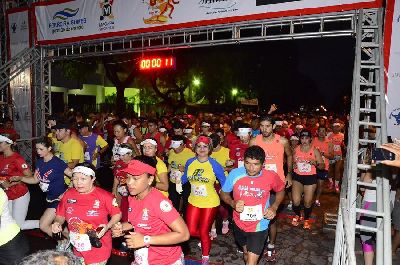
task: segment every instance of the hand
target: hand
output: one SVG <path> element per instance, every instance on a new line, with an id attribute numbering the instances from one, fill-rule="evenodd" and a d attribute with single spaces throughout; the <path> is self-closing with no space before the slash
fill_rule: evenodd
<path id="1" fill-rule="evenodd" d="M 96 230 L 97 232 L 99 228 L 102 227 L 103 227 L 100 232 L 97 233 L 97 236 L 99 239 L 103 237 L 104 235 L 108 230 L 108 225 L 104 224 L 100 224 Z"/>
<path id="2" fill-rule="evenodd" d="M 387 143 L 380 146 L 382 148 L 391 152 L 395 154 L 395 160 L 391 161 L 392 160 L 384 160 L 380 163 L 390 166 L 400 167 L 400 144 L 396 143 Z"/>
<path id="3" fill-rule="evenodd" d="M 119 222 L 115 224 L 111 227 L 112 237 L 119 237 L 123 236 L 122 224 Z"/>
<path id="4" fill-rule="evenodd" d="M 184 172 L 184 166 L 183 165 L 179 165 L 178 167 L 179 171 Z"/>
<path id="5" fill-rule="evenodd" d="M 225 167 L 229 167 L 233 166 L 235 161 L 233 160 L 227 160 L 225 165 L 227 166 Z"/>
<path id="6" fill-rule="evenodd" d="M 264 218 L 271 220 L 272 219 L 276 216 L 276 210 L 273 208 L 271 207 L 267 209 L 264 214 Z"/>
<path id="7" fill-rule="evenodd" d="M 62 231 L 62 227 L 60 223 L 56 222 L 54 222 L 51 226 L 52 233 L 57 234 L 55 233 L 60 233 Z"/>
<path id="8" fill-rule="evenodd" d="M 239 201 L 234 201 L 234 207 L 232 208 L 236 209 L 234 210 L 240 213 L 243 212 L 244 208 L 244 201 L 242 200 L 237 200 Z"/>
<path id="9" fill-rule="evenodd" d="M 288 188 L 292 186 L 292 178 L 290 173 L 286 176 L 285 183 L 285 187 Z"/>
<path id="10" fill-rule="evenodd" d="M 181 183 L 176 183 L 176 192 L 180 194 L 183 192 L 183 188 Z"/>
<path id="11" fill-rule="evenodd" d="M 21 176 L 13 176 L 8 180 L 11 182 L 17 182 L 21 181 L 23 177 Z"/>
<path id="12" fill-rule="evenodd" d="M 11 183 L 8 181 L 6 180 L 2 182 L 1 185 L 2 186 L 4 190 L 8 190 L 11 186 Z"/>
<path id="13" fill-rule="evenodd" d="M 127 245 L 128 248 L 137 249 L 141 248 L 145 246 L 144 243 L 144 237 L 142 234 L 134 232 L 129 232 L 129 234 L 127 235 L 125 235 L 125 237 Z"/>
<path id="14" fill-rule="evenodd" d="M 268 110 L 268 114 L 270 114 L 276 111 L 278 107 L 277 106 L 276 104 L 272 104 L 270 107 L 269 112 Z"/>

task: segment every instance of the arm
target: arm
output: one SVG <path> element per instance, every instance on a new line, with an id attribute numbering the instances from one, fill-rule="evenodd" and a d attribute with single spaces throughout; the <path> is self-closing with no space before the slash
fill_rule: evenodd
<path id="1" fill-rule="evenodd" d="M 129 138 L 128 143 L 132 146 L 134 151 L 136 155 L 140 155 L 140 151 L 137 146 L 133 139 L 131 138 Z"/>
<path id="2" fill-rule="evenodd" d="M 120 213 L 113 215 L 110 220 L 98 234 L 99 239 L 100 238 L 111 228 L 120 221 L 121 217 L 121 213 Z"/>
<path id="3" fill-rule="evenodd" d="M 136 139 L 135 140 L 136 143 L 139 144 L 141 143 L 143 137 L 139 129 L 138 128 L 137 126 L 133 131 L 134 135 Z"/>
<path id="4" fill-rule="evenodd" d="M 65 218 L 61 216 L 57 215 L 54 220 L 52 225 L 51 226 L 52 233 L 58 233 L 62 232 L 62 225 L 64 224 L 65 220 Z"/>
<path id="5" fill-rule="evenodd" d="M 71 169 L 75 168 L 75 166 L 79 163 L 79 159 L 72 159 L 72 161 L 70 162 L 68 162 L 68 167 Z"/>
<path id="6" fill-rule="evenodd" d="M 285 196 L 285 191 L 284 189 L 280 190 L 282 191 L 276 192 L 276 198 L 274 203 L 268 208 L 264 214 L 264 217 L 271 220 L 272 219 L 276 216 L 276 212 L 279 206 L 282 202 Z"/>
<path id="7" fill-rule="evenodd" d="M 150 245 L 172 245 L 181 243 L 188 240 L 190 236 L 188 229 L 183 219 L 179 216 L 178 218 L 169 225 L 168 225 L 172 232 L 170 232 L 163 234 L 151 236 Z M 140 248 L 145 246 L 144 241 L 144 235 L 140 234 L 141 233 L 130 232 L 130 234 L 125 236 L 128 248 Z"/>
<path id="8" fill-rule="evenodd" d="M 168 191 L 168 189 L 169 185 L 167 172 L 163 172 L 159 174 L 158 173 L 159 182 L 156 183 L 155 187 L 159 190 L 164 191 Z"/>
<path id="9" fill-rule="evenodd" d="M 234 201 L 230 194 L 231 193 L 229 193 L 222 191 L 220 193 L 220 197 L 226 204 L 230 206 L 236 211 L 240 213 L 243 212 L 244 208 L 244 201 L 242 200 Z"/>
<path id="10" fill-rule="evenodd" d="M 287 187 L 290 187 L 292 184 L 292 180 L 293 162 L 293 157 L 292 150 L 290 147 L 288 140 L 284 138 L 283 140 L 284 150 L 287 160 L 288 173 L 287 174 L 285 183 Z"/>
<path id="11" fill-rule="evenodd" d="M 314 148 L 314 152 L 316 160 L 315 163 L 315 165 L 318 169 L 323 170 L 325 168 L 325 164 L 323 160 L 322 156 L 318 149 Z"/>
<path id="12" fill-rule="evenodd" d="M 15 185 L 19 184 L 21 181 L 28 184 L 35 184 L 39 183 L 39 180 L 37 178 L 37 174 L 35 171 L 35 176 L 33 176 L 31 171 L 30 169 L 26 169 L 22 171 L 23 175 L 24 176 L 13 176 L 10 178 L 10 182 L 8 188 Z"/>
<path id="13" fill-rule="evenodd" d="M 326 157 L 325 158 L 329 159 L 333 159 L 334 157 L 334 153 L 333 146 L 332 142 L 329 142 L 328 147 L 328 154 L 322 154 Z"/>

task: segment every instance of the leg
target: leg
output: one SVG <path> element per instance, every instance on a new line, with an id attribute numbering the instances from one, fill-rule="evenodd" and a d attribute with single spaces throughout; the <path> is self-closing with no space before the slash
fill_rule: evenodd
<path id="1" fill-rule="evenodd" d="M 198 237 L 200 236 L 199 229 L 199 224 L 201 216 L 201 209 L 194 206 L 190 204 L 188 204 L 186 218 L 186 223 L 191 236 Z M 208 232 L 207 230 L 207 234 L 208 236 Z"/>
<path id="2" fill-rule="evenodd" d="M 30 194 L 28 191 L 25 195 L 15 200 L 13 200 L 12 208 L 13 217 L 22 230 L 32 229 L 39 228 L 39 220 L 25 220 L 27 215 L 29 204 L 30 198 Z"/>
<path id="3" fill-rule="evenodd" d="M 201 210 L 201 214 L 198 218 L 199 220 L 201 216 L 201 220 L 199 223 L 199 231 L 202 248 L 202 256 L 209 256 L 210 248 L 211 250 L 211 240 L 209 236 L 209 232 L 216 215 L 217 210 L 217 206 L 213 208 L 203 208 L 199 210 Z M 188 209 L 188 215 L 189 213 L 189 207 Z"/>
<path id="4" fill-rule="evenodd" d="M 323 187 L 324 181 L 323 179 L 318 179 L 316 193 L 316 197 L 315 201 L 317 202 L 317 201 L 319 202 L 321 194 L 322 194 Z"/>
<path id="5" fill-rule="evenodd" d="M 293 205 L 293 209 L 296 215 L 299 216 L 300 216 L 300 209 L 301 197 L 303 193 L 303 184 L 295 180 L 294 179 L 292 186 L 292 191 Z"/>
<path id="6" fill-rule="evenodd" d="M 182 208 L 182 215 L 185 216 L 186 216 L 186 213 L 188 205 L 188 198 L 191 192 L 191 186 L 189 182 L 183 185 L 183 191 L 181 197 L 182 205 L 181 210 Z"/>
<path id="7" fill-rule="evenodd" d="M 306 229 L 311 229 L 311 225 L 308 221 L 311 214 L 312 210 L 313 199 L 317 184 L 314 184 L 310 185 L 304 185 L 304 224 L 303 228 Z"/>
<path id="8" fill-rule="evenodd" d="M 335 186 L 336 192 L 338 192 L 340 191 L 340 187 L 339 187 L 343 172 L 343 160 L 340 160 L 336 162 L 335 167 Z"/>
<path id="9" fill-rule="evenodd" d="M 397 249 L 400 247 L 400 232 L 399 230 L 395 230 L 395 234 L 392 240 L 393 244 L 392 242 L 392 250 L 393 254 L 395 254 Z"/>
<path id="10" fill-rule="evenodd" d="M 41 217 L 39 221 L 39 226 L 41 230 L 51 237 L 52 237 L 51 225 L 53 222 L 55 218 L 56 214 L 56 209 L 54 208 L 47 208 Z"/>
<path id="11" fill-rule="evenodd" d="M 181 212 L 179 207 L 180 205 L 180 196 L 176 191 L 176 184 L 171 182 L 169 182 L 169 189 L 168 187 L 169 198 L 171 201 L 175 209 L 179 212 Z"/>
<path id="12" fill-rule="evenodd" d="M 258 263 L 259 255 L 253 253 L 248 251 L 247 254 L 247 260 L 246 265 L 256 265 Z"/>

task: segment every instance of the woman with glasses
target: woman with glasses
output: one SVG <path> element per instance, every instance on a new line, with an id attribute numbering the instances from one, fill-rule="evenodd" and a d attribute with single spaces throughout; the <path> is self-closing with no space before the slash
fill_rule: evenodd
<path id="1" fill-rule="evenodd" d="M 191 187 L 191 192 L 188 199 L 188 206 L 186 216 L 186 222 L 190 232 L 191 236 L 200 237 L 202 252 L 202 265 L 209 265 L 209 254 L 211 246 L 211 241 L 209 233 L 217 212 L 217 208 L 220 204 L 220 199 L 214 187 L 214 183 L 218 180 L 222 186 L 225 182 L 224 169 L 217 161 L 210 157 L 209 157 L 213 150 L 212 142 L 209 137 L 202 135 L 196 139 L 194 150 L 196 156 L 188 160 L 185 166 L 184 174 L 182 177 L 182 185 L 190 181 Z"/>

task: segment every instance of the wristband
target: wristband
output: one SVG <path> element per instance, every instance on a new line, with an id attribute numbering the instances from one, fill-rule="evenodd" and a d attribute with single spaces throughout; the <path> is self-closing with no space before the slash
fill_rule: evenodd
<path id="1" fill-rule="evenodd" d="M 149 248 L 148 247 L 150 246 L 151 236 L 146 235 L 146 236 L 143 237 L 143 239 L 145 247 Z"/>

